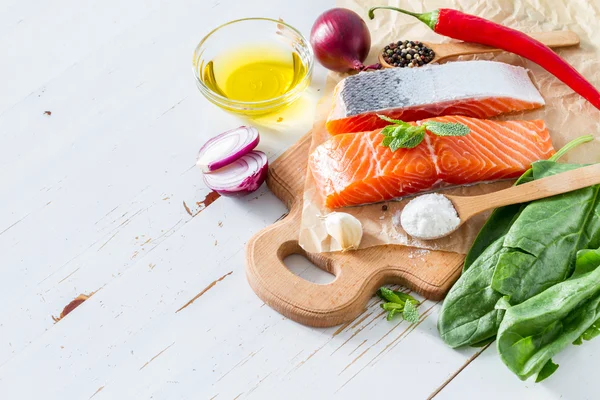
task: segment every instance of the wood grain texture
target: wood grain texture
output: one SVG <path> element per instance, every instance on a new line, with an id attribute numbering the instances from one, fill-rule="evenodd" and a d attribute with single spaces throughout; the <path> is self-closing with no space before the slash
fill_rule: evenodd
<path id="1" fill-rule="evenodd" d="M 509 205 L 528 202 L 544 198 L 569 192 L 591 186 L 600 183 L 600 163 L 588 166 L 551 176 L 520 185 L 511 187 L 498 191 L 476 196 L 447 196 L 453 203 L 461 220 L 461 224 L 473 216 L 478 214 L 484 211 Z"/>
<path id="2" fill-rule="evenodd" d="M 430 63 L 436 63 L 447 59 L 451 57 L 455 57 L 463 55 L 470 55 L 488 53 L 499 53 L 505 50 L 475 43 L 462 42 L 434 43 L 424 42 L 422 43 L 434 51 L 435 55 L 433 59 Z M 569 31 L 552 31 L 550 32 L 537 32 L 528 34 L 533 38 L 552 48 L 561 48 L 579 45 L 580 41 L 579 37 L 575 32 Z M 394 68 L 385 61 L 382 52 L 379 55 L 379 62 L 385 68 Z"/>
<path id="3" fill-rule="evenodd" d="M 311 135 L 307 134 L 279 158 L 271 167 L 267 183 L 272 192 L 283 201 L 290 210 L 288 216 L 256 234 L 248 243 L 246 249 L 246 274 L 251 287 L 265 303 L 287 317 L 303 324 L 319 327 L 329 327 L 352 320 L 364 310 L 368 301 L 380 286 L 387 283 L 401 284 L 431 300 L 441 300 L 459 275 L 464 256 L 459 254 L 446 252 L 424 251 L 420 258 L 414 258 L 414 248 L 403 246 L 378 246 L 345 253 L 336 252 L 315 254 L 307 253 L 299 246 L 297 239 L 301 218 L 303 185 L 306 174 L 306 164 Z M 309 282 L 295 275 L 285 267 L 283 259 L 292 254 L 302 254 L 317 266 L 335 275 L 335 279 L 330 284 L 322 285 Z"/>

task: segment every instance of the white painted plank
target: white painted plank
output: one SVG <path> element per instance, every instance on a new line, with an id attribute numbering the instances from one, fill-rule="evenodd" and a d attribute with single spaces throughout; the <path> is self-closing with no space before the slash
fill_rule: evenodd
<path id="1" fill-rule="evenodd" d="M 58 312 L 72 298 L 81 292 L 89 292 L 102 287 L 136 262 L 138 256 L 151 250 L 190 218 L 182 205 L 185 200 L 194 213 L 207 193 L 196 170 L 190 170 L 200 144 L 210 136 L 243 121 L 219 110 L 204 100 L 195 87 L 190 71 L 190 53 L 200 37 L 194 11 L 200 11 L 199 4 L 181 1 L 177 6 L 158 11 L 113 41 L 47 84 L 39 96 L 30 96 L 0 118 L 0 131 L 8 133 L 0 137 L 0 180 L 5 209 L 11 211 L 0 214 L 0 248 L 13 266 L 0 284 L 6 303 L 16 305 L 4 316 L 14 323 L 0 326 L 0 334 L 7 339 L 0 347 L 0 365 L 51 325 L 50 314 Z M 262 137 L 261 148 L 273 158 L 310 128 L 310 118 L 261 127 Z M 316 95 L 313 89 L 303 100 L 307 118 L 312 115 Z M 223 3 L 211 8 L 214 17 L 226 19 Z M 267 15 L 277 9 L 264 2 L 255 6 Z M 168 62 L 157 63 L 147 57 L 159 55 Z M 182 9 L 191 6 L 190 12 L 183 24 Z M 172 30 L 155 30 L 168 23 Z M 45 108 L 53 111 L 51 116 L 42 115 Z M 239 17 L 248 10 L 238 6 Z"/>
<path id="2" fill-rule="evenodd" d="M 299 398 L 314 389 L 304 383 L 316 379 L 320 364 L 327 368 L 329 385 L 321 388 L 321 392 L 332 395 L 357 373 L 365 379 L 378 379 L 380 363 L 396 365 L 398 353 L 416 367 L 406 374 L 416 380 L 420 370 L 432 362 L 412 340 L 426 340 L 431 351 L 445 361 L 439 365 L 439 376 L 428 379 L 420 389 L 423 395 L 435 390 L 436 379 L 443 380 L 450 369 L 460 366 L 466 356 L 446 349 L 439 340 L 429 341 L 435 316 L 431 314 L 416 330 L 406 336 L 407 323 L 388 323 L 379 312 L 378 304 L 373 304 L 367 319 L 358 318 L 356 326 L 332 337 L 334 329 L 320 330 L 304 327 L 284 319 L 259 301 L 247 286 L 243 272 L 242 239 L 249 237 L 257 226 L 266 225 L 263 217 L 282 205 L 269 194 L 258 199 L 265 207 L 254 207 L 227 199 L 220 199 L 140 261 L 29 346 L 0 369 L 0 395 L 18 391 L 31 398 L 44 395 L 48 398 L 86 398 L 103 385 L 96 398 L 111 398 L 127 393 L 143 399 L 155 394 L 155 398 L 200 398 L 218 393 L 227 398 L 254 390 L 259 399 L 263 383 L 267 394 L 281 390 L 279 378 L 286 379 L 286 388 L 296 388 Z M 218 226 L 225 208 L 231 218 L 247 220 L 248 227 L 212 231 L 198 227 Z M 372 362 L 379 358 L 370 356 L 352 363 L 357 356 L 353 350 L 365 339 L 372 340 L 371 354 L 383 354 L 375 369 Z M 234 271 L 184 310 L 174 312 L 210 283 Z M 218 379 L 253 352 L 257 354 L 242 367 Z M 37 385 L 25 385 L 32 375 L 41 377 Z M 260 381 L 269 373 L 278 379 Z M 238 250 L 231 253 L 222 251 L 230 247 Z M 443 352 L 453 355 L 453 360 L 447 358 Z M 214 246 L 213 237 L 222 244 Z M 434 306 L 427 301 L 422 307 Z M 353 380 L 358 387 L 365 385 Z"/>
<path id="3" fill-rule="evenodd" d="M 481 393 L 485 393 L 486 399 L 497 400 L 510 398 L 519 399 L 543 400 L 558 399 L 576 399 L 580 400 L 597 398 L 597 376 L 595 367 L 600 349 L 600 341 L 589 341 L 580 346 L 570 346 L 554 357 L 553 361 L 560 365 L 558 370 L 543 382 L 535 383 L 533 378 L 526 381 L 521 381 L 503 364 L 496 351 L 495 343 L 478 357 L 442 390 L 434 399 L 439 400 L 462 398 L 467 399 L 481 399 Z"/>

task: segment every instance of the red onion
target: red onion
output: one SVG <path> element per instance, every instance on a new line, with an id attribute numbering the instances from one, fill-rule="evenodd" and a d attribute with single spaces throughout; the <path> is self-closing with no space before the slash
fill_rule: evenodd
<path id="1" fill-rule="evenodd" d="M 311 30 L 310 41 L 317 59 L 324 67 L 337 72 L 347 72 L 351 70 L 361 71 L 369 69 L 378 69 L 382 67 L 379 63 L 366 67 L 362 64 L 371 49 L 371 36 L 366 24 L 359 15 L 349 9 L 341 8 L 333 8 L 320 15 L 315 22 Z"/>
<path id="2" fill-rule="evenodd" d="M 254 127 L 241 126 L 239 127 L 215 136 L 205 143 L 199 151 L 197 159 L 197 164 L 204 173 L 212 172 L 229 164 L 238 159 L 252 150 L 259 144 L 259 133 Z"/>
<path id="3" fill-rule="evenodd" d="M 224 196 L 231 196 L 244 195 L 257 190 L 266 179 L 268 170 L 268 163 L 267 156 L 262 151 L 252 151 L 223 168 L 209 174 L 204 174 L 203 178 L 206 185 L 213 190 Z"/>

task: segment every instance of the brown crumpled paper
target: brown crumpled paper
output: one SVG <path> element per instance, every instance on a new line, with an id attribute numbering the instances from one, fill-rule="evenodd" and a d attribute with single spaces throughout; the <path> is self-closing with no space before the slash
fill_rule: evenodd
<path id="1" fill-rule="evenodd" d="M 597 87 L 600 87 L 600 30 L 597 25 L 600 15 L 600 6 L 586 0 L 523 0 L 516 2 L 507 0 L 497 1 L 488 0 L 466 1 L 450 0 L 442 2 L 430 0 L 387 1 L 383 0 L 338 0 L 336 5 L 354 10 L 367 22 L 372 36 L 372 50 L 365 64 L 375 63 L 378 51 L 388 43 L 402 39 L 442 42 L 451 40 L 435 33 L 415 18 L 391 11 L 379 10 L 372 21 L 367 18 L 367 10 L 372 6 L 393 5 L 417 12 L 424 12 L 442 7 L 459 9 L 526 32 L 558 30 L 572 30 L 580 36 L 581 43 L 580 47 L 558 50 L 559 54 L 570 63 Z M 469 56 L 460 59 L 484 59 L 500 61 L 528 68 L 546 103 L 544 108 L 533 111 L 502 116 L 497 119 L 544 119 L 550 131 L 554 147 L 558 149 L 571 140 L 584 134 L 596 135 L 596 140 L 581 146 L 568 154 L 560 161 L 588 163 L 600 162 L 600 112 L 568 87 L 536 64 L 513 54 L 502 53 L 496 56 L 491 55 Z M 455 233 L 445 238 L 432 241 L 419 241 L 409 236 L 394 222 L 407 200 L 338 209 L 356 216 L 362 222 L 364 233 L 360 248 L 386 244 L 398 244 L 430 249 L 466 253 L 489 214 L 481 215 L 469 221 Z M 333 211 L 324 207 L 316 189 L 314 181 L 309 169 L 306 179 L 302 223 L 300 234 L 300 245 L 309 252 L 323 252 L 340 250 L 339 245 L 330 239 L 325 231 L 323 220 L 319 217 Z M 324 96 L 317 108 L 316 119 L 313 129 L 311 151 L 330 137 L 324 126 L 330 107 L 333 88 L 345 75 L 330 72 Z M 498 182 L 443 190 L 446 194 L 474 195 L 486 193 L 507 187 L 513 182 Z"/>

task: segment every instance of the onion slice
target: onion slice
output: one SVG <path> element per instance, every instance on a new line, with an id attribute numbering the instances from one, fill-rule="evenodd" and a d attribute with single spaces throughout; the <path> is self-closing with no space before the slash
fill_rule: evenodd
<path id="1" fill-rule="evenodd" d="M 208 187 L 222 195 L 227 196 L 239 196 L 247 194 L 258 189 L 266 179 L 268 171 L 268 160 L 266 154 L 260 151 L 251 151 L 227 166 L 212 173 L 203 175 L 204 182 Z"/>
<path id="2" fill-rule="evenodd" d="M 254 127 L 241 126 L 240 127 L 227 131 L 212 138 L 205 143 L 199 151 L 196 164 L 199 166 L 203 173 L 210 173 L 218 169 L 230 164 L 254 149 L 259 144 L 259 133 Z"/>

